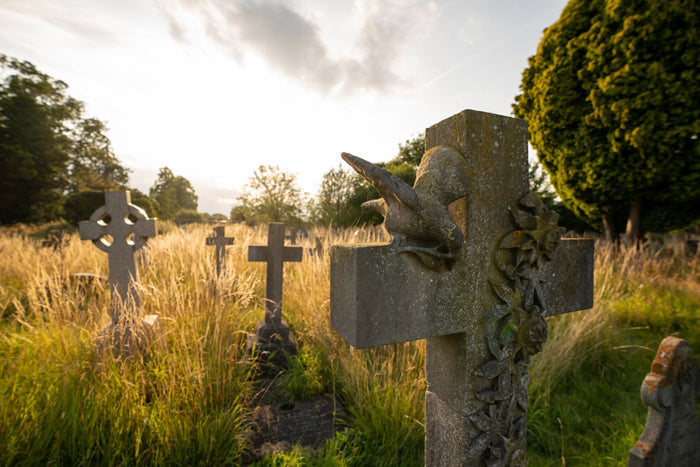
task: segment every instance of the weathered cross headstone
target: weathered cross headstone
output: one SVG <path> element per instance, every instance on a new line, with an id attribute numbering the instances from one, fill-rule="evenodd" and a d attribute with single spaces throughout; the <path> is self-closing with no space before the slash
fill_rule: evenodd
<path id="1" fill-rule="evenodd" d="M 331 251 L 331 324 L 353 347 L 362 348 L 426 338 L 426 344 L 425 463 L 432 466 L 455 465 L 525 465 L 528 364 L 545 342 L 548 316 L 592 307 L 593 247 L 592 240 L 560 240 L 561 230 L 556 224 L 559 216 L 546 210 L 539 198 L 528 192 L 527 129 L 526 121 L 468 110 L 426 129 L 426 148 L 413 189 L 394 176 L 346 153 L 342 156 L 378 189 L 384 200 L 366 202 L 365 206 L 385 214 L 385 227 L 394 239 L 390 244 L 334 246 Z"/>
<path id="2" fill-rule="evenodd" d="M 221 274 L 221 270 L 225 257 L 225 247 L 234 244 L 234 237 L 225 237 L 225 226 L 218 226 L 214 227 L 214 234 L 206 238 L 206 246 L 216 245 L 216 274 L 218 278 Z"/>
<path id="3" fill-rule="evenodd" d="M 651 367 L 651 372 L 645 377 L 641 390 L 642 401 L 649 406 L 646 423 L 640 439 L 629 452 L 628 466 L 633 467 L 643 466 L 666 467 L 695 467 L 700 465 L 700 429 L 696 409 L 696 400 L 700 392 L 700 376 L 696 359 L 688 342 L 677 337 L 669 336 L 662 341 Z"/>
<path id="4" fill-rule="evenodd" d="M 266 289 L 266 309 L 264 322 L 258 323 L 255 335 L 250 337 L 248 341 L 248 350 L 252 351 L 266 359 L 272 355 L 276 362 L 282 364 L 286 361 L 286 355 L 293 355 L 296 351 L 296 339 L 285 320 L 281 317 L 283 282 L 283 268 L 284 262 L 301 262 L 303 249 L 299 247 L 284 247 L 285 231 L 284 223 L 270 223 L 268 229 L 268 246 L 249 246 L 248 255 L 248 260 L 254 262 L 267 262 Z"/>
<path id="5" fill-rule="evenodd" d="M 289 240 L 291 245 L 296 245 L 298 240 L 309 237 L 304 229 L 295 228 L 291 228 L 288 234 L 285 235 L 285 240 Z"/>
<path id="6" fill-rule="evenodd" d="M 79 225 L 80 237 L 84 240 L 92 240 L 96 247 L 108 254 L 112 325 L 101 332 L 101 339 L 123 351 L 131 351 L 138 347 L 145 334 L 155 323 L 157 315 L 150 315 L 143 318 L 138 317 L 140 309 L 140 297 L 137 289 L 138 275 L 134 257 L 134 252 L 146 244 L 147 239 L 156 235 L 156 226 L 155 219 L 149 219 L 144 210 L 130 203 L 130 191 L 107 191 L 105 195 L 105 205 L 93 212 L 89 221 L 81 221 Z"/>

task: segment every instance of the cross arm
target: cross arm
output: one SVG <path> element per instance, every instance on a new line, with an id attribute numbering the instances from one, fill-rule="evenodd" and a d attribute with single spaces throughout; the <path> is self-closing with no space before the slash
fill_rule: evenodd
<path id="1" fill-rule="evenodd" d="M 269 247 L 265 246 L 258 246 L 250 245 L 248 251 L 248 261 L 253 262 L 267 262 L 270 260 L 269 256 Z M 283 262 L 301 262 L 303 255 L 303 247 L 284 247 L 282 255 L 283 259 Z"/>
<path id="2" fill-rule="evenodd" d="M 333 328 L 354 347 L 363 348 L 463 332 L 482 325 L 485 312 L 500 303 L 488 286 L 488 266 L 478 261 L 470 261 L 469 251 L 465 255 L 465 266 L 451 271 L 436 272 L 422 267 L 418 261 L 405 254 L 398 254 L 391 245 L 354 245 L 350 246 L 334 246 L 331 251 L 331 323 Z M 540 279 L 544 281 L 540 289 L 547 316 L 590 308 L 592 304 L 593 278 L 593 240 L 562 240 L 556 249 L 552 259 L 540 273 Z"/>

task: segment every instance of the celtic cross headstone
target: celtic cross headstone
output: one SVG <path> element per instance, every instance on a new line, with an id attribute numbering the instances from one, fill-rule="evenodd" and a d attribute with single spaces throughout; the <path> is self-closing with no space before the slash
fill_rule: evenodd
<path id="1" fill-rule="evenodd" d="M 97 248 L 108 254 L 109 279 L 111 296 L 110 306 L 112 325 L 102 332 L 102 337 L 108 337 L 119 347 L 132 347 L 142 325 L 152 326 L 157 318 L 153 314 L 140 319 L 140 298 L 137 287 L 138 275 L 134 255 L 137 250 L 145 245 L 148 239 L 156 235 L 156 219 L 150 219 L 142 209 L 130 203 L 130 191 L 107 191 L 105 195 L 105 205 L 94 211 L 89 220 L 79 222 L 80 239 L 91 240 Z"/>
<path id="2" fill-rule="evenodd" d="M 264 246 L 249 246 L 248 255 L 248 262 L 267 262 L 265 305 L 266 309 L 264 322 L 258 323 L 255 335 L 248 340 L 248 348 L 265 357 L 272 354 L 276 354 L 279 363 L 284 363 L 286 355 L 296 353 L 296 340 L 286 321 L 282 319 L 283 266 L 285 262 L 302 262 L 303 247 L 290 247 L 284 246 L 285 235 L 285 225 L 281 223 L 270 223 L 268 227 L 268 244 Z"/>
<path id="3" fill-rule="evenodd" d="M 537 196 L 528 192 L 527 124 L 521 120 L 467 110 L 426 129 L 426 147 L 413 188 L 387 172 L 347 153 L 342 157 L 375 186 L 383 199 L 364 204 L 386 216 L 384 226 L 394 239 L 390 244 L 334 246 L 331 251 L 331 325 L 356 349 L 426 338 L 425 463 L 430 466 L 525 465 L 528 365 L 545 341 L 548 316 L 592 307 L 593 271 L 593 243 L 589 240 L 562 239 L 557 215 L 547 210 Z"/>
<path id="4" fill-rule="evenodd" d="M 213 235 L 206 238 L 206 245 L 211 246 L 216 246 L 216 274 L 218 278 L 220 276 L 225 257 L 225 247 L 234 244 L 234 237 L 225 237 L 225 226 L 215 226 Z"/>

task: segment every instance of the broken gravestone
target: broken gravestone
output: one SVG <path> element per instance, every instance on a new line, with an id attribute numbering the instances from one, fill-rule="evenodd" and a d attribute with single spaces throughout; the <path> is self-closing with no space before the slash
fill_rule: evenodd
<path id="1" fill-rule="evenodd" d="M 284 247 L 284 240 L 285 227 L 283 223 L 270 223 L 268 227 L 268 244 L 264 246 L 249 246 L 248 255 L 248 262 L 267 262 L 266 287 L 266 295 L 265 302 L 266 308 L 264 321 L 258 323 L 255 334 L 248 339 L 248 352 L 253 354 L 265 361 L 280 366 L 284 366 L 289 356 L 296 354 L 296 339 L 285 320 L 281 317 L 283 282 L 283 268 L 284 262 L 301 262 L 303 249 L 299 247 Z"/>
<path id="2" fill-rule="evenodd" d="M 641 438 L 629 452 L 628 466 L 633 467 L 651 466 L 658 467 L 700 467 L 700 424 L 697 417 L 696 400 L 700 392 L 700 381 L 697 362 L 687 341 L 669 335 L 661 343 L 651 366 L 651 370 L 645 378 L 641 390 L 642 401 L 649 406 L 646 423 Z"/>
<path id="3" fill-rule="evenodd" d="M 105 195 L 105 205 L 94 211 L 89 220 L 80 222 L 79 227 L 81 240 L 91 240 L 97 248 L 108 254 L 109 278 L 111 297 L 110 308 L 112 323 L 98 335 L 98 347 L 102 349 L 111 348 L 127 356 L 134 354 L 148 343 L 157 318 L 156 314 L 140 318 L 140 298 L 137 287 L 138 283 L 138 272 L 135 262 L 134 255 L 137 250 L 145 245 L 147 239 L 156 235 L 155 219 L 149 219 L 144 210 L 130 203 L 130 191 L 107 191 Z"/>
<path id="4" fill-rule="evenodd" d="M 525 465 L 528 366 L 533 355 L 540 351 L 547 336 L 546 317 L 591 307 L 593 286 L 593 240 L 560 239 L 563 229 L 557 226 L 558 214 L 548 211 L 536 195 L 528 191 L 527 123 L 522 120 L 467 110 L 426 129 L 426 147 L 413 188 L 386 171 L 346 153 L 342 157 L 376 187 L 382 198 L 362 205 L 385 215 L 384 226 L 394 240 L 389 244 L 334 246 L 331 251 L 331 325 L 356 349 L 426 338 L 425 463 L 430 466 Z"/>

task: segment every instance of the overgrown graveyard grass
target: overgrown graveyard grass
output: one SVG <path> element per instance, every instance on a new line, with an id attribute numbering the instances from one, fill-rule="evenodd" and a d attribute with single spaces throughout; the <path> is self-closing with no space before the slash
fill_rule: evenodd
<path id="1" fill-rule="evenodd" d="M 138 465 L 247 464 L 253 461 L 250 433 L 256 430 L 251 414 L 261 395 L 254 370 L 244 355 L 245 340 L 263 314 L 265 264 L 247 262 L 247 246 L 266 243 L 267 227 L 227 226 L 226 235 L 235 237 L 235 245 L 228 248 L 222 276 L 215 279 L 214 247 L 204 246 L 210 226 L 189 226 L 187 232 L 166 223 L 164 231 L 137 254 L 144 314 L 158 314 L 162 336 L 142 358 L 127 360 L 95 353 L 95 337 L 109 322 L 109 291 L 101 281 L 85 287 L 70 281 L 69 274 L 85 272 L 107 275 L 107 256 L 88 242 L 81 242 L 74 230 L 63 247 L 44 247 L 41 237 L 57 226 L 0 227 L 0 464 L 107 464 Z M 700 264 L 684 257 L 678 244 L 673 252 L 608 247 L 601 243 L 596 246 L 595 308 L 550 319 L 549 339 L 531 367 L 528 451 L 529 465 L 626 465 L 627 452 L 641 433 L 647 411 L 639 397 L 639 388 L 662 338 L 672 333 L 688 340 L 696 353 L 700 353 Z M 329 256 L 305 254 L 302 263 L 286 263 L 283 314 L 299 340 L 299 354 L 276 379 L 289 399 L 302 399 L 325 393 L 335 394 L 345 407 L 344 423 L 349 427 L 316 451 L 299 446 L 281 454 L 256 461 L 257 465 L 423 465 L 424 346 L 422 341 L 356 351 L 331 330 L 329 315 Z M 323 236 L 326 254 L 332 244 L 385 240 L 379 229 L 357 229 L 337 232 L 313 231 L 305 247 L 314 247 L 313 235 Z"/>

